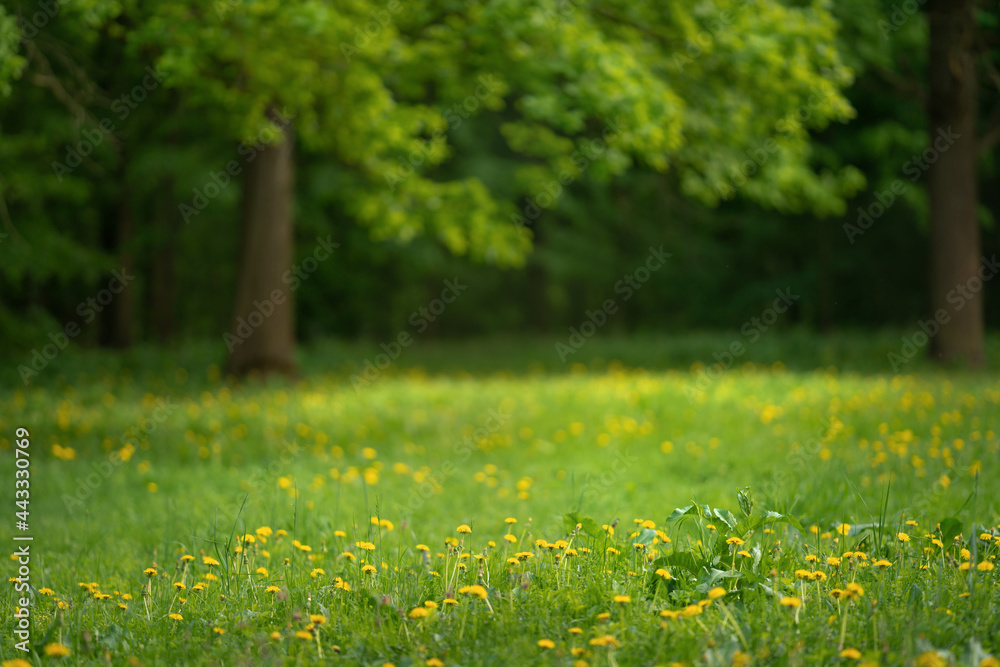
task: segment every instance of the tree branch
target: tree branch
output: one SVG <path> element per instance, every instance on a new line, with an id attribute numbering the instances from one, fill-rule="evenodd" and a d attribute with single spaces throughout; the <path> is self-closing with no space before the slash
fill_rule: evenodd
<path id="1" fill-rule="evenodd" d="M 873 70 L 878 76 L 893 87 L 897 92 L 914 99 L 919 102 L 922 107 L 926 104 L 926 95 L 923 89 L 914 80 L 908 79 L 892 71 L 876 65 Z"/>

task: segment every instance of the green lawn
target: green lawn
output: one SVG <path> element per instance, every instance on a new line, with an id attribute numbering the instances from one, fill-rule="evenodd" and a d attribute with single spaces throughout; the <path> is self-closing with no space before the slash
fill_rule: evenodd
<path id="1" fill-rule="evenodd" d="M 914 359 L 907 375 L 894 375 L 885 357 L 900 346 L 898 334 L 819 338 L 803 334 L 767 335 L 715 380 L 699 373 L 737 335 L 591 340 L 564 366 L 549 340 L 416 345 L 368 386 L 355 390 L 351 378 L 378 347 L 318 344 L 303 352 L 303 377 L 296 383 L 228 383 L 218 378 L 218 348 L 194 345 L 172 354 L 139 350 L 122 357 L 75 351 L 39 376 L 37 386 L 0 389 L 0 479 L 13 497 L 15 428 L 30 431 L 31 643 L 39 653 L 64 645 L 68 663 L 311 664 L 319 659 L 358 665 L 495 665 L 842 664 L 996 665 L 987 654 L 1000 654 L 1000 599 L 993 561 L 1000 550 L 1000 375 L 940 371 Z M 26 656 L 13 649 L 19 593 L 14 581 L 4 598 L 2 660 Z M 0 536 L 14 550 L 14 517 L 8 517 Z M 754 506 L 736 498 L 748 486 Z"/>

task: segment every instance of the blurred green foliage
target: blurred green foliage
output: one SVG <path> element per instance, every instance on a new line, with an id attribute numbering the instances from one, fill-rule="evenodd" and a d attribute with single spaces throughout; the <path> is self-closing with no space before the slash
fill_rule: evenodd
<path id="1" fill-rule="evenodd" d="M 429 327 L 428 337 L 522 331 L 564 332 L 614 293 L 614 285 L 661 245 L 672 257 L 609 323 L 609 330 L 735 328 L 767 306 L 776 288 L 792 287 L 803 296 L 779 326 L 910 326 L 924 313 L 926 277 L 925 197 L 919 179 L 863 235 L 850 241 L 842 229 L 902 175 L 903 165 L 927 143 L 920 97 L 927 27 L 919 12 L 894 25 L 892 2 L 736 0 L 648 3 L 503 0 L 422 2 L 225 0 L 216 3 L 80 0 L 63 4 L 15 0 L 0 9 L 0 282 L 0 340 L 27 350 L 68 321 L 80 321 L 78 305 L 104 286 L 126 256 L 135 266 L 137 340 L 156 340 L 157 310 L 171 309 L 181 338 L 222 335 L 231 314 L 239 239 L 240 179 L 217 188 L 228 164 L 249 159 L 276 112 L 291 115 L 297 138 L 296 216 L 299 258 L 310 256 L 319 236 L 341 245 L 297 290 L 299 336 L 392 337 L 456 275 L 470 288 Z M 983 158 L 984 253 L 998 250 L 995 152 Z M 156 296 L 155 266 L 168 248 L 174 269 L 169 300 Z M 117 215 L 127 204 L 135 225 L 126 239 L 118 238 Z M 996 290 L 987 290 L 987 323 L 1000 322 Z M 99 340 L 97 326 L 84 328 L 80 341 Z"/>

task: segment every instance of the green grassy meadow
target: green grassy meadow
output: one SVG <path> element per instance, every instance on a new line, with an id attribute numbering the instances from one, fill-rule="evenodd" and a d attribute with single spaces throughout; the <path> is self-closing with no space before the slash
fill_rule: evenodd
<path id="1" fill-rule="evenodd" d="M 766 336 L 715 380 L 701 374 L 732 338 L 721 334 L 593 340 L 562 365 L 548 340 L 416 345 L 367 386 L 356 389 L 351 379 L 378 348 L 327 343 L 304 349 L 300 380 L 236 383 L 220 377 L 217 347 L 191 345 L 182 352 L 69 353 L 28 388 L 6 384 L 0 391 L 0 472 L 11 515 L 0 524 L 0 538 L 14 551 L 15 430 L 30 432 L 30 589 L 22 594 L 13 580 L 3 597 L 1 660 L 73 664 L 594 665 L 996 665 L 1000 650 L 1000 572 L 993 567 L 1000 548 L 1000 374 L 938 370 L 917 359 L 895 375 L 885 357 L 900 346 L 898 334 L 826 338 L 792 333 Z M 14 649 L 19 598 L 30 593 L 31 654 Z M 989 353 L 996 368 L 1000 341 L 992 338 Z"/>

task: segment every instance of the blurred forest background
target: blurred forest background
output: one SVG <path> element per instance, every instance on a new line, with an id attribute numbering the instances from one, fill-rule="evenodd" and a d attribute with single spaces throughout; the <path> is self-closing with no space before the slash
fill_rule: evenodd
<path id="1" fill-rule="evenodd" d="M 294 366 L 293 342 L 328 337 L 388 341 L 413 328 L 410 315 L 439 296 L 447 279 L 469 286 L 421 335 L 427 339 L 529 333 L 559 339 L 615 293 L 614 284 L 646 262 L 652 246 L 671 255 L 601 333 L 735 329 L 773 302 L 775 289 L 789 287 L 801 297 L 777 326 L 813 331 L 893 329 L 909 331 L 943 305 L 943 290 L 1000 250 L 998 146 L 1000 131 L 1000 13 L 996 2 L 721 0 L 713 2 L 350 0 L 228 0 L 214 1 L 5 0 L 0 7 L 0 331 L 5 355 L 30 353 L 72 321 L 82 328 L 73 344 L 119 347 L 221 338 L 276 288 L 290 299 L 235 349 L 247 352 L 231 371 Z M 948 359 L 981 364 L 981 329 L 1000 326 L 1000 290 L 988 282 L 950 326 L 961 335 L 940 337 Z M 108 287 L 116 272 L 135 277 L 101 309 L 81 305 Z"/>

